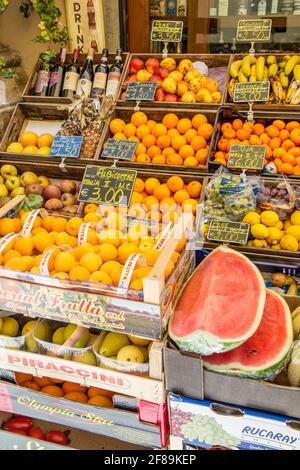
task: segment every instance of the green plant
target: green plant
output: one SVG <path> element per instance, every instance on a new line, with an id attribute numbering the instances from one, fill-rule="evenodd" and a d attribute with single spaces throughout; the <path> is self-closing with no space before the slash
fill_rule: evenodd
<path id="1" fill-rule="evenodd" d="M 9 0 L 0 0 L 0 14 L 2 14 L 6 9 L 9 3 Z"/>

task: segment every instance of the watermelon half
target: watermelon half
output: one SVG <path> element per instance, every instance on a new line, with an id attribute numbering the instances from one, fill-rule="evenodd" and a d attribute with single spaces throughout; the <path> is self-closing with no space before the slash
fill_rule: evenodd
<path id="1" fill-rule="evenodd" d="M 252 337 L 236 349 L 222 354 L 216 354 L 203 358 L 205 368 L 210 370 L 227 374 L 260 379 L 271 379 L 278 375 L 286 365 L 289 359 L 293 341 L 293 330 L 292 326 L 291 313 L 286 301 L 275 292 L 267 289 L 267 296 L 262 320 L 258 328 Z"/>
<path id="2" fill-rule="evenodd" d="M 225 246 L 219 246 L 200 264 L 188 281 L 181 297 L 170 320 L 169 329 L 169 335 L 181 350 L 198 354 L 208 355 L 228 351 L 237 347 L 253 335 L 260 323 L 262 317 L 266 295 L 266 289 L 261 273 L 251 261 L 240 253 Z"/>

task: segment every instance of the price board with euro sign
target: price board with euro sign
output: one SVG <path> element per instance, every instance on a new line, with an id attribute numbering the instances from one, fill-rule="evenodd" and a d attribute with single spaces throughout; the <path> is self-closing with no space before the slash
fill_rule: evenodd
<path id="1" fill-rule="evenodd" d="M 254 170 L 263 170 L 264 166 L 266 151 L 266 145 L 251 145 L 235 144 L 231 144 L 230 148 L 227 166 L 229 168 L 239 169 Z"/>
<path id="2" fill-rule="evenodd" d="M 135 141 L 122 140 L 110 138 L 107 142 L 106 146 L 102 153 L 101 158 L 110 158 L 118 160 L 126 160 L 130 161 L 134 155 L 137 147 L 137 142 Z"/>
<path id="3" fill-rule="evenodd" d="M 212 220 L 209 225 L 207 236 L 207 240 L 212 241 L 237 244 L 243 245 L 247 243 L 249 236 L 250 229 L 250 225 L 245 223 L 241 223 L 228 221 Z"/>
<path id="4" fill-rule="evenodd" d="M 267 42 L 271 40 L 272 20 L 270 19 L 247 19 L 238 21 L 237 34 L 236 38 L 238 42 Z"/>
<path id="5" fill-rule="evenodd" d="M 245 103 L 266 102 L 269 100 L 270 90 L 270 81 L 261 81 L 259 82 L 244 82 L 236 83 L 234 89 L 234 97 L 233 99 L 234 103 Z"/>
<path id="6" fill-rule="evenodd" d="M 129 82 L 126 92 L 125 97 L 125 101 L 154 101 L 155 96 L 157 88 L 157 82 Z"/>
<path id="7" fill-rule="evenodd" d="M 50 157 L 69 158 L 79 158 L 83 141 L 83 136 L 66 136 L 56 135 L 53 140 L 50 153 Z"/>
<path id="8" fill-rule="evenodd" d="M 158 20 L 154 20 L 152 23 L 151 37 L 151 41 L 156 42 L 163 42 L 167 43 L 172 42 L 182 42 L 183 28 L 184 25 L 182 21 L 174 21 Z"/>

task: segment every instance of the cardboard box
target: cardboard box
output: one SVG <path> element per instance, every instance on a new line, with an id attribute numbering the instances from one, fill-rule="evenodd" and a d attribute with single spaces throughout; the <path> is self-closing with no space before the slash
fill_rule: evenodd
<path id="1" fill-rule="evenodd" d="M 170 445 L 172 450 L 181 449 L 186 444 L 210 449 L 215 446 L 220 446 L 236 450 L 300 450 L 300 421 L 273 414 L 248 409 L 210 401 L 198 401 L 171 394 L 169 394 L 169 402 L 171 434 Z"/>

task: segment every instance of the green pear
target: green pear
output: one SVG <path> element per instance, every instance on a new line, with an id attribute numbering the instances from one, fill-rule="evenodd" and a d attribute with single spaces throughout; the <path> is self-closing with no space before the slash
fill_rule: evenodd
<path id="1" fill-rule="evenodd" d="M 59 327 L 54 333 L 52 339 L 52 343 L 58 345 L 63 345 L 65 341 L 64 337 L 64 333 L 65 327 Z"/>
<path id="2" fill-rule="evenodd" d="M 89 340 L 90 334 L 89 335 L 89 330 L 85 328 L 80 338 L 72 347 L 75 348 L 84 348 L 87 344 Z M 65 343 L 74 332 L 78 326 L 79 325 L 69 324 L 65 327 L 64 332 L 64 337 Z"/>
<path id="3" fill-rule="evenodd" d="M 110 357 L 115 355 L 119 353 L 117 352 L 124 347 L 130 344 L 130 342 L 127 336 L 128 335 L 121 334 L 119 333 L 109 332 L 105 337 L 99 349 L 99 354 L 106 357 Z"/>
<path id="4" fill-rule="evenodd" d="M 141 338 L 136 337 L 129 335 L 128 336 L 128 337 L 133 344 L 139 346 L 148 346 L 151 341 Z"/>
<path id="5" fill-rule="evenodd" d="M 144 363 L 144 353 L 142 352 L 140 347 L 133 345 L 128 345 L 119 350 L 117 357 L 117 361 L 136 363 Z"/>
<path id="6" fill-rule="evenodd" d="M 95 355 L 92 351 L 87 351 L 83 353 L 74 354 L 73 357 L 73 361 L 75 361 L 79 363 L 87 364 L 93 366 L 97 366 L 97 361 Z"/>
<path id="7" fill-rule="evenodd" d="M 14 318 L 10 317 L 5 317 L 7 318 L 3 318 L 3 321 L 1 330 L 1 334 L 4 336 L 14 337 L 18 336 L 19 329 L 19 325 L 18 321 Z"/>

